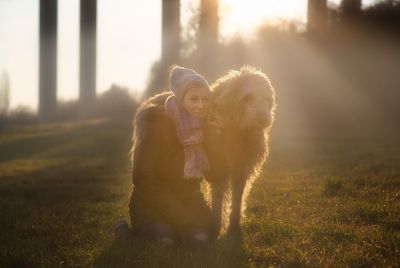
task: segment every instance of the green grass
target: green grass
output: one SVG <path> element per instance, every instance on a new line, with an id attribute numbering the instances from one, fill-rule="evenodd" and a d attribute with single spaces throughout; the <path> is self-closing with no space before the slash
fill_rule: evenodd
<path id="1" fill-rule="evenodd" d="M 0 267 L 197 267 L 253 267 L 280 266 L 288 267 L 341 266 L 400 266 L 400 153 L 400 143 L 376 139 L 271 139 L 271 154 L 264 173 L 254 184 L 248 200 L 247 215 L 243 222 L 243 239 L 223 236 L 215 243 L 193 251 L 182 247 L 168 248 L 136 239 L 124 244 L 114 242 L 111 225 L 120 218 L 128 218 L 128 205 L 131 188 L 130 177 L 129 149 L 131 130 L 130 123 L 100 120 L 82 123 L 53 125 L 16 129 L 0 135 Z"/>

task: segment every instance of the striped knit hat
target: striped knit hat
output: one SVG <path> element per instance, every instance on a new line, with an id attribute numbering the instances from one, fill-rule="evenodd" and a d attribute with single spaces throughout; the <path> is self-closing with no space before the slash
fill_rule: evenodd
<path id="1" fill-rule="evenodd" d="M 188 89 L 196 87 L 203 87 L 210 90 L 209 85 L 205 78 L 198 73 L 191 69 L 182 67 L 175 65 L 172 69 L 170 73 L 170 86 L 169 84 L 170 89 L 174 94 L 179 102 L 182 102 L 184 96 Z"/>

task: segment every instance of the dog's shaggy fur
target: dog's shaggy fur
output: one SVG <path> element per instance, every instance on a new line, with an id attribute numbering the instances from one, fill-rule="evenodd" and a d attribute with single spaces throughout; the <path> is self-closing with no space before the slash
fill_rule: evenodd
<path id="1" fill-rule="evenodd" d="M 268 134 L 274 120 L 274 114 L 276 105 L 275 98 L 275 92 L 267 76 L 260 71 L 248 66 L 244 66 L 238 71 L 231 71 L 226 75 L 216 81 L 212 86 L 212 102 L 210 115 L 217 126 L 222 137 L 222 147 L 228 167 L 226 179 L 231 182 L 224 184 L 230 186 L 231 196 L 230 213 L 228 233 L 240 233 L 240 217 L 242 209 L 242 200 L 246 199 L 245 193 L 250 189 L 251 183 L 258 175 L 268 155 Z M 212 204 L 214 212 L 218 218 L 220 224 L 224 193 L 228 187 L 221 187 L 221 183 L 212 183 Z"/>
<path id="2" fill-rule="evenodd" d="M 211 178 L 212 208 L 216 217 L 219 229 L 221 221 L 224 195 L 230 185 L 231 195 L 230 214 L 228 232 L 233 233 L 240 233 L 240 218 L 244 196 L 246 183 L 249 187 L 254 178 L 259 174 L 268 154 L 268 134 L 274 119 L 275 104 L 275 93 L 267 76 L 260 71 L 246 65 L 238 71 L 231 71 L 226 75 L 216 81 L 211 87 L 212 93 L 208 131 L 206 130 L 206 147 L 213 148 L 211 152 L 218 152 L 219 156 L 207 155 L 211 158 L 221 158 L 221 151 L 223 160 L 227 167 L 223 169 L 223 173 L 217 172 L 209 174 L 218 174 L 218 178 Z M 164 92 L 148 99 L 139 108 L 135 116 L 132 155 L 134 165 L 135 147 L 140 143 L 146 124 L 145 115 L 147 110 L 154 106 L 163 105 L 165 101 L 172 93 Z M 207 137 L 208 133 L 212 135 L 218 133 L 219 138 L 215 139 Z"/>

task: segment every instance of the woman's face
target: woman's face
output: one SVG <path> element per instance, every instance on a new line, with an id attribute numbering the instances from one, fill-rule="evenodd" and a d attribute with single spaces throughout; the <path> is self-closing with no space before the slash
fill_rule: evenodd
<path id="1" fill-rule="evenodd" d="M 182 104 L 183 106 L 189 114 L 195 117 L 204 118 L 205 118 L 208 112 L 208 110 L 210 94 L 209 90 L 206 88 L 200 87 L 196 87 L 188 90 L 184 95 Z"/>

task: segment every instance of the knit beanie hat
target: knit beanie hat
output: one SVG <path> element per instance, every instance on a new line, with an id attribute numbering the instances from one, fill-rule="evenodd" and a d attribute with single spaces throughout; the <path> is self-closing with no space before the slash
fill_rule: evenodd
<path id="1" fill-rule="evenodd" d="M 209 85 L 205 78 L 198 73 L 191 69 L 182 67 L 175 65 L 172 69 L 170 75 L 170 89 L 174 94 L 179 102 L 182 102 L 185 94 L 189 89 L 196 87 L 202 87 L 210 90 Z"/>

